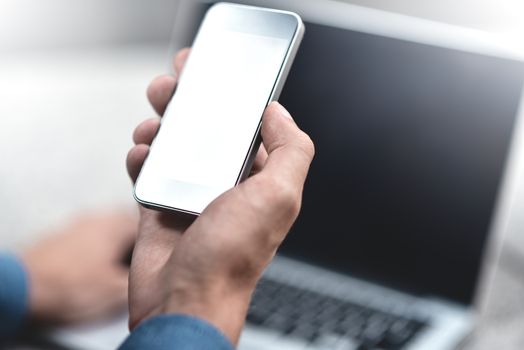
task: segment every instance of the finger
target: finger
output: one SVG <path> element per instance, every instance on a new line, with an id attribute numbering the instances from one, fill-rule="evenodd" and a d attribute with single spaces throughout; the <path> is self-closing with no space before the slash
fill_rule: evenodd
<path id="1" fill-rule="evenodd" d="M 138 232 L 138 218 L 136 214 L 130 211 L 123 210 L 117 211 L 108 215 L 107 218 L 110 229 L 109 231 L 113 240 L 110 247 L 114 247 L 115 257 L 117 262 L 122 262 L 125 257 L 125 253 L 129 253 L 136 240 Z"/>
<path id="2" fill-rule="evenodd" d="M 121 266 L 115 266 L 114 269 L 105 276 L 104 280 L 99 281 L 100 284 L 106 284 L 105 294 L 98 297 L 103 298 L 103 304 L 99 299 L 98 303 L 101 304 L 101 308 L 99 317 L 110 317 L 123 311 L 126 307 L 128 303 L 129 269 Z"/>
<path id="3" fill-rule="evenodd" d="M 151 104 L 157 113 L 161 116 L 164 114 L 167 105 L 171 98 L 176 86 L 177 78 L 169 75 L 164 75 L 156 78 L 151 82 L 147 90 L 147 95 Z M 182 50 L 176 55 L 173 64 L 178 77 L 181 73 L 191 50 L 187 48 Z"/>
<path id="4" fill-rule="evenodd" d="M 173 63 L 174 69 L 178 76 L 181 74 L 184 66 L 190 53 L 190 48 L 185 48 L 181 50 L 180 50 L 175 56 Z"/>
<path id="5" fill-rule="evenodd" d="M 152 142 L 160 126 L 160 121 L 157 117 L 143 121 L 135 130 L 133 136 L 133 140 L 136 145 L 140 144 L 151 145 Z"/>
<path id="6" fill-rule="evenodd" d="M 122 294 L 126 296 L 126 303 L 127 301 L 127 295 L 129 280 L 129 275 L 130 271 L 129 267 L 124 266 L 120 265 L 115 265 L 112 270 L 110 274 L 110 281 L 113 281 L 110 284 L 111 287 L 115 293 L 115 294 L 122 295 Z"/>
<path id="7" fill-rule="evenodd" d="M 264 145 L 262 144 L 261 144 L 254 161 L 253 166 L 251 171 L 251 175 L 254 175 L 258 173 L 262 170 L 265 163 L 267 159 L 268 155 Z"/>
<path id="8" fill-rule="evenodd" d="M 67 308 L 64 307 L 57 321 L 61 324 L 69 325 L 74 324 L 81 324 L 113 318 L 117 315 L 125 312 L 128 298 L 128 282 L 129 270 L 121 268 L 117 265 L 109 267 L 103 264 L 103 269 L 96 275 L 90 278 L 91 283 L 86 286 L 90 287 L 83 290 L 77 290 L 76 298 L 76 303 Z"/>
<path id="9" fill-rule="evenodd" d="M 164 75 L 156 78 L 151 82 L 147 90 L 147 96 L 151 104 L 160 117 L 164 114 L 167 105 L 174 91 L 176 84 L 177 80 L 174 76 Z"/>
<path id="10" fill-rule="evenodd" d="M 267 108 L 263 118 L 262 131 L 263 142 L 268 154 L 268 156 L 260 175 L 267 176 L 293 186 L 301 191 L 315 152 L 313 143 L 307 134 L 300 130 L 288 112 L 280 104 L 273 102 Z"/>
<path id="11" fill-rule="evenodd" d="M 149 152 L 149 145 L 140 144 L 132 148 L 129 152 L 127 156 L 126 164 L 128 173 L 133 182 L 135 182 L 139 174 L 143 164 Z"/>

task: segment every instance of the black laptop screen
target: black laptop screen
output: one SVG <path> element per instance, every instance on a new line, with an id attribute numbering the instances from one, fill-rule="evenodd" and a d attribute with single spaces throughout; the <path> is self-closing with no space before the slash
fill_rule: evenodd
<path id="1" fill-rule="evenodd" d="M 523 65 L 518 62 L 425 45 L 314 24 L 306 23 L 306 35 L 280 100 L 291 111 L 297 122 L 314 140 L 317 152 L 305 190 L 302 213 L 280 252 L 286 255 L 420 294 L 444 297 L 468 304 L 472 298 L 515 123 L 524 77 Z"/>

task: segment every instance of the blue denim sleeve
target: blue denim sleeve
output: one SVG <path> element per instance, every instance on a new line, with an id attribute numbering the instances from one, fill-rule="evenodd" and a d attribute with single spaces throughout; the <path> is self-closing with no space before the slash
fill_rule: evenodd
<path id="1" fill-rule="evenodd" d="M 131 334 L 120 347 L 119 350 L 135 350 L 139 349 L 158 350 L 233 350 L 233 346 L 225 336 L 216 328 L 204 321 L 190 316 L 182 315 L 161 315 L 146 321 L 137 328 Z"/>
<path id="2" fill-rule="evenodd" d="M 15 256 L 8 254 L 0 253 L 0 340 L 13 336 L 21 327 L 24 322 L 28 306 L 28 285 L 26 272 L 22 264 Z"/>

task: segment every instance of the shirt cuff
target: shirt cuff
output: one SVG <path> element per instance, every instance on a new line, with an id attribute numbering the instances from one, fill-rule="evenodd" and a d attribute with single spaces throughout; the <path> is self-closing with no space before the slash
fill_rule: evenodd
<path id="1" fill-rule="evenodd" d="M 119 349 L 124 350 L 144 349 L 153 350 L 162 350 L 166 349 L 181 350 L 233 350 L 233 346 L 225 336 L 220 331 L 210 324 L 197 318 L 185 315 L 162 315 L 150 319 L 141 324 L 124 342 Z"/>
<path id="2" fill-rule="evenodd" d="M 13 255 L 4 253 L 0 253 L 0 339 L 5 339 L 14 336 L 21 327 L 24 322 L 28 307 L 28 284 L 26 272 L 21 262 Z"/>

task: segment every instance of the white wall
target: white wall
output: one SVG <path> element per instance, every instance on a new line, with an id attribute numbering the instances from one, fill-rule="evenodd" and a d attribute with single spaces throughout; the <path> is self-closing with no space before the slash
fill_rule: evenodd
<path id="1" fill-rule="evenodd" d="M 68 47 L 123 44 L 151 41 L 168 40 L 172 28 L 176 5 L 176 0 L 87 0 L 83 1 L 65 0 L 0 0 L 0 51 L 26 49 L 34 49 L 56 47 Z"/>

